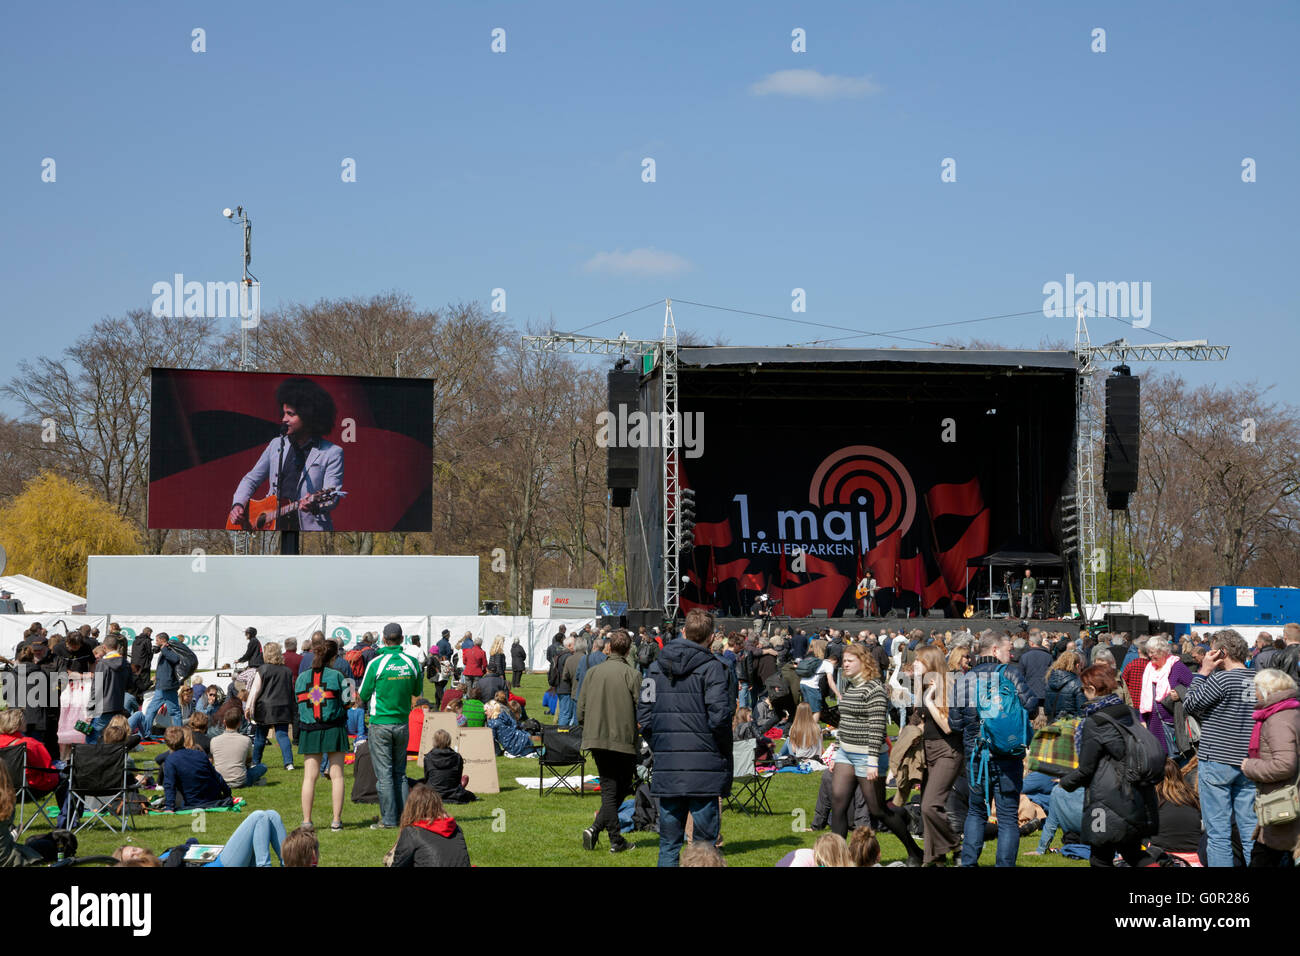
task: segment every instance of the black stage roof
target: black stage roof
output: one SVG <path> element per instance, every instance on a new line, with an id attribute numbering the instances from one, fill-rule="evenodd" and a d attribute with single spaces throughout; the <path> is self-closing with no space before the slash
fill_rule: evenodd
<path id="1" fill-rule="evenodd" d="M 679 365 L 698 368 L 773 364 L 778 365 L 823 365 L 827 363 L 938 365 L 959 365 L 1077 370 L 1075 353 L 1063 350 L 1032 351 L 1028 350 L 924 349 L 868 349 L 777 347 L 681 347 L 679 351 Z"/>

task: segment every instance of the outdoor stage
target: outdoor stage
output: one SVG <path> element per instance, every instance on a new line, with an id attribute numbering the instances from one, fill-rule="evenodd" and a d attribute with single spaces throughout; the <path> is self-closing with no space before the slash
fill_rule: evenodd
<path id="1" fill-rule="evenodd" d="M 786 618 L 779 615 L 772 619 L 772 633 L 779 629 L 788 628 L 793 632 L 800 628 L 811 634 L 823 628 L 841 629 L 854 634 L 865 629 L 877 634 L 882 630 L 909 631 L 919 629 L 927 634 L 968 629 L 976 635 L 985 628 L 997 631 L 1018 631 L 1021 623 L 1020 619 L 976 617 L 962 619 L 937 617 L 910 618 L 888 617 Z M 1064 632 L 1077 639 L 1083 624 L 1075 620 L 1048 620 L 1032 619 L 1027 622 L 1028 626 L 1055 633 Z M 754 627 L 755 618 L 715 617 L 716 627 L 728 632 Z"/>
<path id="2" fill-rule="evenodd" d="M 687 441 L 669 469 L 661 446 L 640 446 L 637 470 L 641 476 L 625 514 L 628 602 L 633 608 L 717 608 L 735 614 L 764 592 L 795 620 L 845 619 L 854 609 L 857 583 L 868 576 L 877 580 L 880 613 L 910 612 L 913 621 L 960 621 L 968 601 L 979 611 L 1018 598 L 1018 585 L 1029 569 L 1042 591 L 1040 614 L 1071 607 L 1061 500 L 1071 494 L 1077 359 L 1067 351 L 685 347 L 679 353 L 676 388 Z M 655 369 L 640 377 L 639 407 L 660 408 L 663 379 Z M 678 540 L 676 526 L 687 546 L 665 556 L 664 542 Z M 952 617 L 919 618 L 922 611 L 941 610 Z M 683 513 L 674 511 L 680 487 Z"/>

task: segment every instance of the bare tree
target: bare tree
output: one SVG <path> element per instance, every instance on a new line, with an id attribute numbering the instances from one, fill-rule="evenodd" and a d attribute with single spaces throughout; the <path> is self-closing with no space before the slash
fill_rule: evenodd
<path id="1" fill-rule="evenodd" d="M 152 366 L 183 368 L 203 367 L 212 357 L 212 320 L 188 317 L 158 317 L 145 310 L 134 310 L 121 317 L 100 320 L 58 359 L 44 357 L 19 363 L 19 373 L 2 392 L 18 401 L 23 411 L 27 447 L 40 466 L 87 483 L 121 515 L 133 519 L 143 531 L 146 524 L 145 506 L 148 481 L 149 371 Z M 165 530 L 146 533 L 147 546 L 152 553 L 161 553 L 167 537 Z"/>

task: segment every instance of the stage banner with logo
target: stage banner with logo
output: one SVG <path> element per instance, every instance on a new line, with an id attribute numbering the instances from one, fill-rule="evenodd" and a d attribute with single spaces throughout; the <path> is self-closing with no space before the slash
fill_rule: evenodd
<path id="1" fill-rule="evenodd" d="M 316 630 L 323 630 L 323 616 L 317 615 L 268 616 L 221 615 L 218 619 L 218 639 L 216 667 L 226 667 L 242 657 L 248 641 L 243 631 L 250 626 L 257 628 L 257 636 L 262 645 L 272 641 L 282 644 L 286 638 L 295 638 L 300 652 Z"/>
<path id="2" fill-rule="evenodd" d="M 84 624 L 99 629 L 101 638 L 106 632 L 107 618 L 103 616 L 72 615 L 55 613 L 49 614 L 34 613 L 17 615 L 0 615 L 0 656 L 12 658 L 23 634 L 32 623 L 39 622 L 49 631 L 49 636 L 62 635 L 67 631 L 74 630 Z"/>
<path id="3" fill-rule="evenodd" d="M 862 375 L 860 391 L 853 380 L 789 378 L 762 390 L 763 374 L 751 393 L 693 395 L 683 377 L 682 408 L 705 423 L 697 453 L 680 455 L 677 473 L 683 487 L 695 491 L 694 549 L 686 551 L 681 563 L 683 609 L 702 606 L 736 614 L 751 614 L 758 595 L 767 594 L 777 614 L 802 617 L 823 609 L 833 616 L 854 613 L 860 583 L 876 579 L 875 614 L 896 608 L 961 610 L 967 582 L 967 562 L 996 550 L 1013 548 L 1059 553 L 1051 526 L 1070 462 L 1073 421 L 1073 376 L 1053 371 L 1050 378 L 1009 372 L 969 374 L 940 369 L 898 381 Z M 716 388 L 732 387 L 719 376 Z"/>
<path id="4" fill-rule="evenodd" d="M 368 631 L 376 634 L 377 644 L 382 644 L 383 628 L 392 621 L 401 626 L 405 645 L 410 645 L 412 637 L 419 636 L 422 648 L 428 649 L 428 617 L 398 617 L 386 618 L 328 615 L 325 620 L 324 630 L 327 637 L 339 641 L 342 648 L 346 650 L 358 646 L 363 635 Z"/>
<path id="5" fill-rule="evenodd" d="M 165 631 L 173 641 L 180 638 L 194 651 L 201 670 L 216 667 L 217 647 L 217 617 L 154 616 L 150 617 L 112 615 L 109 622 L 118 624 L 127 640 L 127 653 L 131 643 L 146 626 L 152 628 L 154 634 Z"/>

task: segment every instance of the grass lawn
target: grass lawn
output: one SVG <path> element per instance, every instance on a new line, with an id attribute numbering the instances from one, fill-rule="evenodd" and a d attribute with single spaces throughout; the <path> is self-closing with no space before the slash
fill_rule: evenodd
<path id="1" fill-rule="evenodd" d="M 598 852 L 583 851 L 580 831 L 591 822 L 599 804 L 599 795 L 551 794 L 543 798 L 515 783 L 515 779 L 537 769 L 534 760 L 497 758 L 501 794 L 482 795 L 476 803 L 449 808 L 465 832 L 471 859 L 477 866 L 655 866 L 657 855 L 656 833 L 628 834 L 638 849 L 612 856 L 603 837 Z M 812 819 L 820 773 L 776 775 L 767 793 L 774 815 L 753 817 L 729 811 L 723 813 L 724 854 L 730 866 L 771 866 L 792 849 L 812 846 L 819 834 L 795 832 Z M 329 784 L 323 778 L 316 789 L 314 817 L 318 827 L 322 866 L 378 866 L 396 838 L 396 831 L 370 831 L 368 825 L 377 819 L 378 806 L 344 803 L 344 832 L 330 833 Z M 159 814 L 133 817 L 135 828 L 125 839 L 100 827 L 80 833 L 80 856 L 110 853 L 125 842 L 140 844 L 159 852 L 196 835 L 200 843 L 223 843 L 245 816 L 238 813 L 208 813 L 204 820 L 206 832 L 194 832 L 195 817 Z M 250 809 L 276 809 L 290 831 L 300 823 L 301 759 L 292 773 L 282 770 L 278 748 L 270 741 L 263 758 L 270 768 L 264 785 L 237 791 L 248 799 Z M 546 687 L 545 675 L 526 675 L 520 693 L 529 701 L 529 714 L 547 723 L 555 719 L 542 713 L 541 700 Z M 1055 856 L 1028 857 L 1023 854 L 1037 845 L 1038 834 L 1022 839 L 1020 864 L 1034 866 L 1087 866 Z M 889 833 L 880 834 L 884 863 L 905 858 L 901 846 Z M 980 864 L 993 866 L 995 843 L 986 844 Z M 410 776 L 423 776 L 413 761 L 408 766 Z M 146 760 L 151 760 L 157 748 L 143 748 Z M 347 787 L 350 794 L 353 776 L 347 768 Z M 428 684 L 427 697 L 433 698 L 433 686 Z"/>

